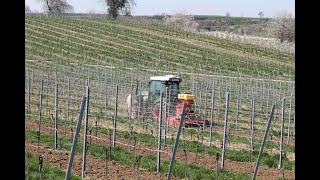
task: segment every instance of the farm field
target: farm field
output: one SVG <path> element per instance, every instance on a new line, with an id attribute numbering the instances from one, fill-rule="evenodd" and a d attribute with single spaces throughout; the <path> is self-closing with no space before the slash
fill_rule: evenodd
<path id="1" fill-rule="evenodd" d="M 171 179 L 217 179 L 251 179 L 254 171 L 269 116 L 273 105 L 275 109 L 266 139 L 256 179 L 295 179 L 295 67 L 293 54 L 247 44 L 245 45 L 228 40 L 196 33 L 186 32 L 154 25 L 143 25 L 132 21 L 118 20 L 112 21 L 102 18 L 66 17 L 49 17 L 27 15 L 25 19 L 25 102 L 26 157 L 31 162 L 25 175 L 31 178 L 40 176 L 49 177 L 56 173 L 63 179 L 66 172 L 78 119 L 81 112 L 81 103 L 86 94 L 86 89 L 90 87 L 89 109 L 85 108 L 71 172 L 74 179 L 81 179 L 85 128 L 87 129 L 86 164 L 86 175 L 88 179 L 166 179 L 176 137 L 179 126 L 172 126 L 163 121 L 161 140 L 159 141 L 159 123 L 142 115 L 130 120 L 127 110 L 127 95 L 138 94 L 147 89 L 149 77 L 171 74 L 181 76 L 180 92 L 190 92 L 196 96 L 194 107 L 196 115 L 213 122 L 212 128 L 199 126 L 182 129 L 179 139 Z M 43 157 L 43 162 L 51 171 L 37 172 L 39 157 Z M 159 173 L 157 173 L 157 155 L 161 153 Z M 151 107 L 140 110 L 146 112 L 152 112 Z M 176 113 L 168 111 L 168 117 Z M 87 117 L 87 127 L 84 125 Z M 225 148 L 222 147 L 225 139 Z"/>

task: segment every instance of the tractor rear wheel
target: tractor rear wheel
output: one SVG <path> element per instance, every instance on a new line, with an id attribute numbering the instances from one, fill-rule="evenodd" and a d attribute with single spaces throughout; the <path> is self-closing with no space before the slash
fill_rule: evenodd
<path id="1" fill-rule="evenodd" d="M 155 121 L 159 121 L 160 115 L 160 104 L 156 104 L 153 109 L 153 120 Z M 163 106 L 162 108 L 162 120 L 166 119 L 165 118 L 165 110 Z"/>

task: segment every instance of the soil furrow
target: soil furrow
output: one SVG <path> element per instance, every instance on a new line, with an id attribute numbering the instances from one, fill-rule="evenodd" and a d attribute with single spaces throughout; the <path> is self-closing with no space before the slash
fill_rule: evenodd
<path id="1" fill-rule="evenodd" d="M 216 158 L 209 155 L 205 153 L 200 153 L 188 152 L 186 153 L 182 150 L 178 150 L 176 156 L 176 160 L 180 162 L 186 163 L 190 163 L 205 167 L 210 169 L 215 168 Z M 117 146 L 123 147 L 142 155 L 150 155 L 157 156 L 157 145 L 147 145 L 141 142 L 136 142 L 136 145 L 134 149 L 134 142 L 127 139 L 121 138 L 117 138 Z M 225 162 L 225 169 L 237 173 L 243 173 L 252 174 L 254 169 L 255 163 L 233 161 L 226 159 Z M 259 179 L 278 179 L 279 175 L 279 172 L 277 168 L 271 168 L 264 166 L 260 166 L 259 171 L 257 175 Z M 105 145 L 110 143 L 109 136 L 105 135 L 105 136 L 98 135 L 96 139 L 93 135 L 92 142 Z M 171 147 L 162 147 L 162 151 L 165 151 L 161 155 L 162 159 L 170 160 L 171 156 Z M 42 132 L 48 133 L 52 135 L 54 134 L 54 129 L 48 124 L 43 123 L 41 129 Z M 294 179 L 295 176 L 294 171 L 284 170 L 284 176 L 288 179 Z M 31 129 L 36 130 L 38 124 L 26 123 L 26 129 Z M 61 128 L 58 128 L 58 134 L 63 134 L 64 132 L 62 125 Z M 80 131 L 80 139 L 81 139 L 83 131 Z M 70 129 L 67 129 L 67 133 L 71 134 Z M 219 168 L 221 162 L 218 160 Z"/>

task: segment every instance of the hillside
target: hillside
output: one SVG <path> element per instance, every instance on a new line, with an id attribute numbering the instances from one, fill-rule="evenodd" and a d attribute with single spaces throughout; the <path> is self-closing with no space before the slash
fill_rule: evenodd
<path id="1" fill-rule="evenodd" d="M 294 79 L 294 55 L 258 47 L 253 45 L 245 45 L 212 37 L 169 29 L 161 27 L 135 24 L 127 21 L 111 21 L 100 18 L 51 18 L 39 16 L 26 16 L 25 20 L 26 34 L 25 44 L 26 52 L 26 59 L 60 59 L 63 63 L 72 62 L 81 62 L 85 61 L 93 64 L 110 65 L 114 64 L 125 63 L 133 67 L 157 69 L 172 71 L 188 72 L 227 75 L 234 76 L 259 77 L 275 79 Z"/>
<path id="2" fill-rule="evenodd" d="M 135 177 L 143 179 L 164 179 L 168 173 L 170 160 L 175 157 L 171 179 L 250 179 L 260 153 L 258 179 L 295 179 L 295 55 L 249 44 L 240 44 L 235 41 L 202 34 L 176 30 L 139 20 L 120 18 L 114 22 L 102 17 L 79 16 L 58 17 L 32 16 L 25 16 L 25 140 L 27 156 L 26 177 L 33 178 L 43 175 L 43 177 L 62 177 L 66 170 L 70 157 L 71 148 L 75 147 L 75 140 L 80 139 L 74 154 L 72 175 L 80 180 L 83 172 L 82 165 L 86 162 L 86 179 L 109 179 Z M 158 107 L 162 107 L 169 120 L 180 114 L 178 109 L 182 104 L 176 105 L 171 93 L 178 92 L 170 86 L 165 91 L 155 92 L 149 91 L 147 98 L 142 97 L 150 82 L 150 76 L 169 75 L 178 74 L 182 81 L 179 85 L 178 93 L 192 93 L 196 98 L 188 108 L 184 121 L 180 119 L 182 127 L 181 134 L 177 133 L 177 124 L 168 123 L 164 117 L 156 119 Z M 35 159 L 42 157 L 46 172 L 38 172 L 38 165 Z M 207 123 L 186 124 L 189 118 L 204 119 Z M 265 140 L 263 154 L 258 152 Z M 266 120 L 271 126 L 266 134 Z M 176 156 L 171 152 L 176 144 Z M 133 111 L 138 116 L 132 117 L 129 111 Z"/>

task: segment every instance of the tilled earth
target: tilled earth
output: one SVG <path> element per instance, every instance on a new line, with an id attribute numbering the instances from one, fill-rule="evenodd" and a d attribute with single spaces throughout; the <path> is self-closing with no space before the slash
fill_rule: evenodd
<path id="1" fill-rule="evenodd" d="M 106 170 L 106 161 L 101 159 L 96 158 L 90 155 L 87 155 L 86 174 L 86 179 L 113 179 L 121 180 L 128 179 L 130 180 L 137 179 L 138 173 L 136 168 L 118 163 L 113 161 L 107 161 L 107 172 Z M 34 155 L 37 155 L 39 151 L 45 163 L 59 167 L 60 167 L 66 171 L 70 153 L 66 151 L 57 151 L 44 146 L 40 146 L 40 148 L 35 144 L 26 141 L 25 146 L 26 150 Z M 150 172 L 139 169 L 139 179 L 146 179 L 155 180 L 164 179 L 167 177 L 163 174 L 154 172 Z M 78 154 L 75 154 L 71 173 L 75 175 L 81 177 L 82 167 L 82 156 Z M 172 176 L 172 179 L 178 179 L 176 178 Z M 108 177 L 106 178 L 106 172 Z"/>
<path id="2" fill-rule="evenodd" d="M 208 155 L 204 153 L 184 152 L 183 150 L 178 150 L 176 156 L 176 160 L 179 162 L 196 164 L 211 169 L 216 167 L 216 158 Z M 127 139 L 121 138 L 117 138 L 117 146 L 124 147 L 131 150 L 131 151 L 135 150 L 136 153 L 143 155 L 157 155 L 157 145 L 147 145 L 148 143 L 135 142 L 137 143 L 134 147 L 134 142 Z M 283 176 L 288 179 L 294 179 L 295 175 L 294 171 L 286 170 L 279 172 L 278 168 L 270 168 L 266 166 L 260 166 L 257 175 L 257 179 L 277 179 Z M 225 162 L 225 169 L 236 173 L 246 173 L 252 176 L 255 164 L 255 163 L 233 161 L 226 159 Z M 105 135 L 99 135 L 96 137 L 92 135 L 92 142 L 105 145 L 110 143 L 109 138 Z M 43 123 L 41 126 L 41 132 L 43 133 L 54 134 L 54 130 L 52 124 L 48 123 Z M 171 156 L 171 147 L 162 147 L 161 159 L 165 159 L 170 160 Z M 26 122 L 26 129 L 31 129 L 36 130 L 38 124 Z M 58 130 L 58 134 L 64 134 L 64 127 L 59 125 Z M 66 132 L 66 135 L 72 136 L 72 133 L 69 127 Z M 218 163 L 218 167 L 220 167 L 221 160 L 219 158 Z M 80 139 L 82 136 L 82 129 L 80 133 Z M 89 172 L 89 165 L 88 170 Z"/>
<path id="3" fill-rule="evenodd" d="M 229 148 L 230 149 L 236 150 L 243 149 L 248 149 L 250 145 L 238 142 L 231 142 Z M 230 130 L 230 135 L 231 135 L 242 137 L 246 137 L 249 141 L 250 134 L 249 136 L 249 131 L 237 130 Z M 100 120 L 99 125 L 105 128 L 111 128 L 113 127 L 112 122 L 108 121 L 101 121 Z M 273 137 L 269 136 L 268 135 L 267 140 L 268 141 L 280 142 L 280 138 L 279 137 L 271 136 Z M 124 131 L 128 130 L 128 126 L 126 125 L 121 124 L 117 124 L 117 129 L 124 130 Z M 135 131 L 139 133 L 146 133 L 146 132 L 143 128 L 139 126 L 135 126 Z M 254 137 L 255 139 L 259 139 L 258 141 L 263 139 L 263 134 L 254 133 Z M 219 127 L 214 129 L 214 132 L 219 132 L 217 133 L 222 134 L 224 130 L 222 130 L 224 129 Z M 205 145 L 209 145 L 209 138 L 207 137 L 203 137 L 203 142 Z M 287 152 L 288 156 L 290 156 L 290 160 L 294 160 L 294 153 L 290 152 Z M 217 146 L 222 142 L 219 140 L 213 140 L 212 143 Z M 185 134 L 185 140 L 192 140 L 190 134 Z M 295 138 L 291 138 L 289 145 L 294 145 L 295 141 Z M 196 140 L 196 134 L 193 134 L 193 140 Z M 286 139 L 284 136 L 284 141 L 282 142 L 286 143 Z M 269 149 L 264 148 L 267 152 Z M 206 128 L 205 131 L 208 131 L 208 128 Z"/>

